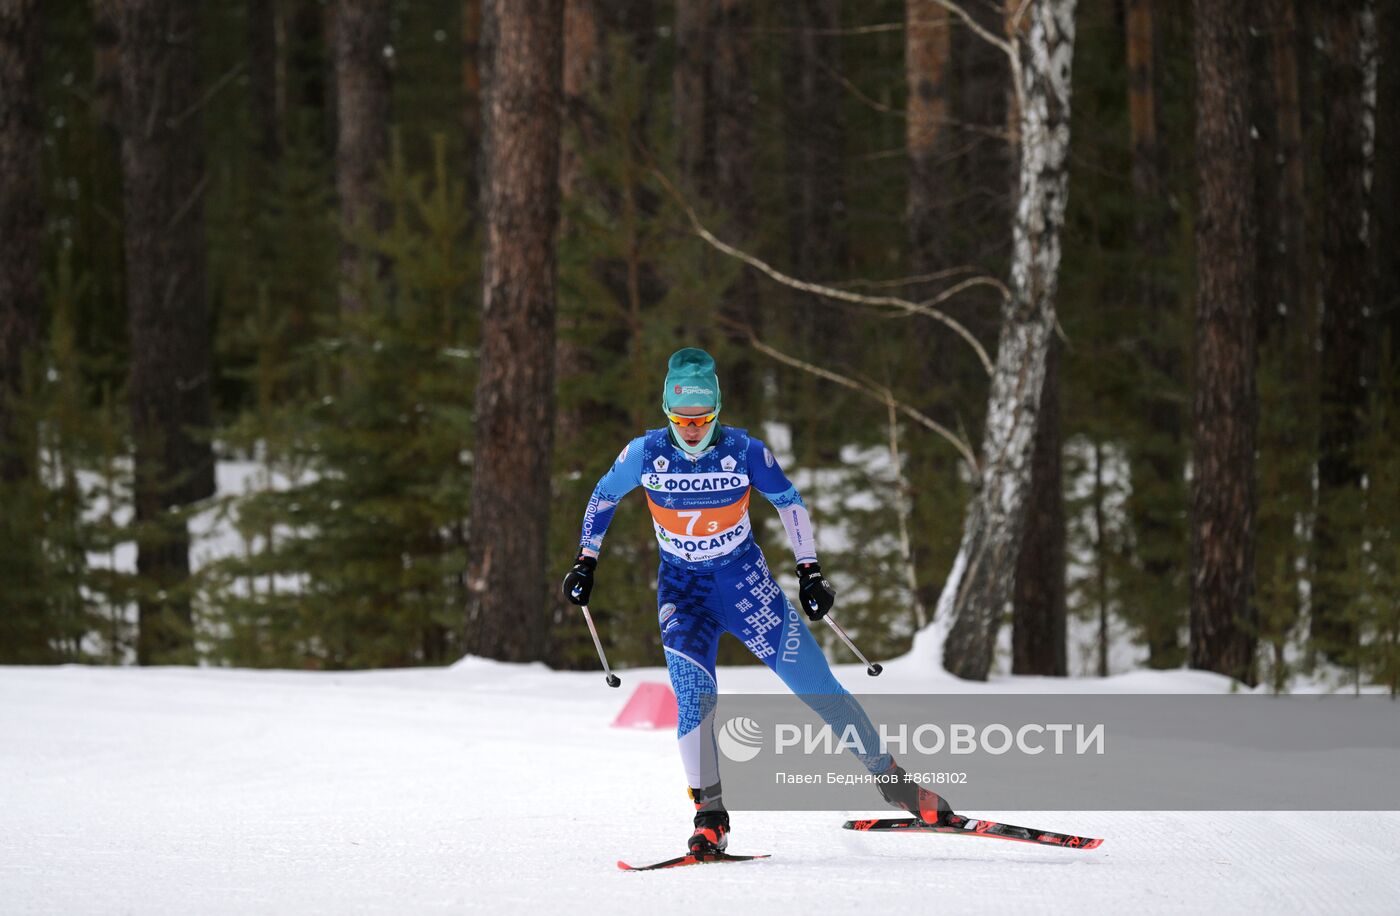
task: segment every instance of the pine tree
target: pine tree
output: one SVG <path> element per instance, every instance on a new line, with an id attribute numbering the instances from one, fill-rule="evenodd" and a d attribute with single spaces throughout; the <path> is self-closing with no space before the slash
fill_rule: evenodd
<path id="1" fill-rule="evenodd" d="M 1256 397 L 1255 388 L 1255 260 L 1252 210 L 1236 203 L 1238 188 L 1253 188 L 1247 112 L 1249 94 L 1247 28 L 1231 5 L 1220 0 L 1195 0 L 1195 16 L 1198 112 L 1196 138 L 1200 194 L 1197 233 L 1198 279 L 1195 370 L 1191 641 L 1191 666 L 1223 673 L 1252 685 L 1255 681 L 1254 649 L 1257 634 L 1252 595 Z"/>
<path id="2" fill-rule="evenodd" d="M 266 305 L 247 331 L 258 341 L 257 410 L 231 431 L 234 443 L 255 451 L 269 473 L 251 494 L 229 507 L 246 551 L 219 563 L 204 581 L 206 604 L 224 608 L 227 627 L 218 656 L 240 665 L 347 668 L 446 663 L 460 654 L 458 623 L 465 598 L 465 512 L 472 478 L 466 456 L 473 425 L 460 393 L 472 387 L 470 285 L 476 276 L 465 254 L 470 210 L 462 183 L 451 178 L 445 140 L 438 140 L 432 177 L 408 174 L 396 142 L 381 194 L 390 212 L 389 228 L 350 230 L 353 243 L 386 264 L 386 281 L 370 281 L 356 293 L 371 308 L 347 316 L 328 315 L 322 338 L 287 356 L 280 355 L 281 317 Z M 318 386 L 300 399 L 276 398 L 285 378 L 301 360 L 312 362 Z M 342 391 L 339 381 L 352 366 L 357 383 Z"/>
<path id="3" fill-rule="evenodd" d="M 491 657 L 526 660 L 542 658 L 545 649 L 549 583 L 545 580 L 554 420 L 555 281 L 562 48 L 562 0 L 524 0 L 493 4 L 487 11 L 485 33 L 488 37 L 487 127 L 483 174 L 487 189 L 484 211 L 486 241 L 471 510 L 470 602 L 467 619 L 471 651 Z"/>

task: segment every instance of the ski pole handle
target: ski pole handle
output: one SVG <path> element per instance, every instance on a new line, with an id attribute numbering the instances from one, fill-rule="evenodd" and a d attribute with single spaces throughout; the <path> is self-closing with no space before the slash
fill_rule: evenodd
<path id="1" fill-rule="evenodd" d="M 608 686 L 615 688 L 620 686 L 621 681 L 617 676 L 611 673 L 598 633 L 591 616 L 589 606 L 585 604 L 581 608 L 594 643 L 600 661 L 604 669 Z"/>
<path id="2" fill-rule="evenodd" d="M 879 663 L 872 664 L 857 647 L 841 626 L 827 613 L 822 618 L 836 633 L 845 644 L 867 667 L 867 674 L 873 677 L 878 676 L 883 670 Z"/>

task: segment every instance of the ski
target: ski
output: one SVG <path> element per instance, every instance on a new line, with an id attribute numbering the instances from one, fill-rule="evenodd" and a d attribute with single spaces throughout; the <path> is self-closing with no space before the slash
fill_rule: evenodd
<path id="1" fill-rule="evenodd" d="M 1058 846 L 1066 848 L 1095 849 L 1104 841 L 1099 838 L 1072 835 L 1023 827 L 953 814 L 946 825 L 929 824 L 917 818 L 893 818 L 854 820 L 843 823 L 844 829 L 874 832 L 922 832 L 985 837 L 1042 845 Z"/>
<path id="2" fill-rule="evenodd" d="M 699 855 L 689 854 L 648 865 L 634 866 L 620 860 L 616 863 L 618 868 L 625 871 L 637 871 L 662 869 L 704 864 L 711 864 L 731 862 L 741 862 L 769 858 L 771 854 L 749 855 L 732 855 L 725 853 L 714 853 Z"/>

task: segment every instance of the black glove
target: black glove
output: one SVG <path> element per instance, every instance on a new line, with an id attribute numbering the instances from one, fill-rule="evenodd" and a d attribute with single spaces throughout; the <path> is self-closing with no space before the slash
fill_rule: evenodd
<path id="1" fill-rule="evenodd" d="M 835 590 L 823 576 L 819 564 L 815 562 L 797 565 L 797 573 L 799 580 L 799 594 L 800 602 L 809 619 L 813 621 L 819 620 L 829 612 L 835 602 Z"/>
<path id="2" fill-rule="evenodd" d="M 596 558 L 580 554 L 574 565 L 564 579 L 562 586 L 566 598 L 575 605 L 584 605 L 589 603 L 594 578 L 593 574 L 597 564 Z"/>

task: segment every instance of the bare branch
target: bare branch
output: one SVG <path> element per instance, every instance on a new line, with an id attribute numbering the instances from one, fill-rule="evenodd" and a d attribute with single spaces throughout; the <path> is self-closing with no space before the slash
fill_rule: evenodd
<path id="1" fill-rule="evenodd" d="M 804 371 L 861 393 L 868 397 L 902 413 L 942 437 L 956 449 L 972 471 L 975 478 L 980 476 L 980 470 L 971 446 L 959 436 L 914 408 L 899 402 L 888 388 L 856 380 L 781 352 L 759 340 L 749 327 L 739 326 L 747 335 L 750 343 L 755 349 L 781 363 Z"/>
<path id="2" fill-rule="evenodd" d="M 975 21 L 969 13 L 958 4 L 947 0 L 932 0 L 956 16 L 979 37 L 1003 51 L 1008 57 L 1018 115 L 1025 110 L 1023 80 L 1020 65 L 1019 42 L 1014 31 L 1008 39 L 999 37 Z"/>
<path id="3" fill-rule="evenodd" d="M 879 23 L 862 26 L 855 26 L 840 28 L 757 27 L 756 26 L 741 30 L 750 34 L 802 34 L 848 36 L 904 31 L 906 23 L 900 22 Z"/>
<path id="4" fill-rule="evenodd" d="M 968 12 L 959 5 L 948 0 L 932 0 L 962 20 L 966 26 L 985 41 L 1000 49 L 1015 61 L 1016 53 L 1013 47 L 1007 40 L 1000 38 L 975 21 Z"/>
<path id="5" fill-rule="evenodd" d="M 659 168 L 653 165 L 652 171 L 688 217 L 694 233 L 718 250 L 745 263 L 785 286 L 831 299 L 869 306 L 888 307 L 914 314 L 921 314 L 942 322 L 966 341 L 977 354 L 985 371 L 990 376 L 993 370 L 992 362 L 985 349 L 966 327 L 945 313 L 925 304 L 890 296 L 868 296 L 820 284 L 799 280 L 778 270 L 760 259 L 724 242 L 715 236 L 702 224 L 694 210 Z M 984 277 L 966 285 L 991 285 L 1005 292 L 1005 286 L 992 278 Z"/>
<path id="6" fill-rule="evenodd" d="M 173 129 L 178 126 L 187 118 L 204 107 L 221 91 L 243 72 L 246 67 L 246 61 L 240 61 L 223 74 L 220 78 L 213 83 L 196 102 L 186 109 L 173 117 L 167 125 Z"/>
<path id="7" fill-rule="evenodd" d="M 836 288 L 851 288 L 864 287 L 874 289 L 882 289 L 903 287 L 927 283 L 944 279 L 962 274 L 976 273 L 978 269 L 969 265 L 964 265 L 919 275 L 881 280 L 858 279 L 847 281 L 834 282 L 830 285 Z"/>
<path id="8" fill-rule="evenodd" d="M 845 76 L 824 61 L 816 60 L 821 69 L 838 82 L 852 95 L 860 102 L 878 112 L 901 117 L 907 117 L 907 111 L 878 101 L 868 95 Z"/>

